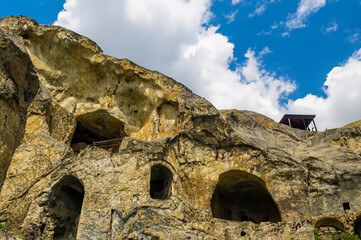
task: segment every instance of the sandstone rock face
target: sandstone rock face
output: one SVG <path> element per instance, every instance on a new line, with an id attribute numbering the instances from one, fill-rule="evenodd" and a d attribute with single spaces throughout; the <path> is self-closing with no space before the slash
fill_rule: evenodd
<path id="1" fill-rule="evenodd" d="M 13 153 L 23 137 L 26 117 L 26 109 L 36 94 L 38 86 L 38 81 L 35 69 L 23 44 L 18 38 L 9 35 L 0 29 L 0 114 L 0 191 Z"/>
<path id="2" fill-rule="evenodd" d="M 43 26 L 25 17 L 7 17 L 0 20 L 0 28 L 27 48 L 23 52 L 37 69 L 36 73 L 40 83 L 35 97 L 24 115 L 18 115 L 18 121 L 26 122 L 24 136 L 18 135 L 21 142 L 14 152 L 0 195 L 0 222 L 4 222 L 25 239 L 53 239 L 64 236 L 71 236 L 80 239 L 300 239 L 313 239 L 313 227 L 360 233 L 361 199 L 361 160 L 360 125 L 317 133 L 293 129 L 253 112 L 233 110 L 219 111 L 204 99 L 194 94 L 184 86 L 161 74 L 140 67 L 126 59 L 120 60 L 104 55 L 94 42 L 69 30 L 54 26 Z M 7 139 L 6 134 L 2 132 L 1 139 Z M 14 99 L 19 95 L 13 94 L 8 99 Z M 8 131 L 17 131 L 13 125 Z M 2 62 L 7 58 L 0 56 Z"/>

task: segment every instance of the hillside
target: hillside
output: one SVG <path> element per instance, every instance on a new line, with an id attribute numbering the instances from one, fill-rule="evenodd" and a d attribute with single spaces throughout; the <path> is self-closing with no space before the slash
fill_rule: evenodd
<path id="1" fill-rule="evenodd" d="M 8 230 L 0 230 L 0 239 L 56 239 L 67 236 L 87 239 L 314 239 L 313 229 L 318 227 L 320 234 L 330 232 L 361 233 L 361 127 L 358 123 L 345 128 L 314 132 L 290 128 L 255 112 L 235 110 L 218 110 L 205 99 L 198 96 L 182 84 L 158 72 L 145 69 L 126 59 L 118 59 L 103 54 L 101 49 L 91 40 L 61 27 L 40 25 L 30 18 L 9 16 L 0 20 L 0 119 L 2 127 L 0 133 L 0 221 Z"/>

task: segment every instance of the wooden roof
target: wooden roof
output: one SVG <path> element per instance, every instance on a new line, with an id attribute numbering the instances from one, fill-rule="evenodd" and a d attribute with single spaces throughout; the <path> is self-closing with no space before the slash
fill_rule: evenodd
<path id="1" fill-rule="evenodd" d="M 282 118 L 279 123 L 287 125 L 291 126 L 290 127 L 304 130 L 308 130 L 308 128 L 311 122 L 313 122 L 316 132 L 317 130 L 316 126 L 314 122 L 314 117 L 315 119 L 316 115 L 312 115 L 294 114 L 285 114 Z"/>

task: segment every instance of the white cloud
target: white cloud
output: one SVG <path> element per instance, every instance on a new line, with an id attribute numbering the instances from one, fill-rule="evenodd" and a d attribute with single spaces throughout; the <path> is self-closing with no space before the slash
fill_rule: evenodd
<path id="1" fill-rule="evenodd" d="M 261 15 L 265 10 L 266 12 L 267 7 L 267 3 L 261 3 L 263 4 L 259 4 L 256 8 L 255 11 L 249 14 L 249 17 L 252 18 L 252 17 Z"/>
<path id="2" fill-rule="evenodd" d="M 351 32 L 353 33 L 346 39 L 350 42 L 354 44 L 359 43 L 361 42 L 361 31 L 358 29 L 355 30 Z"/>
<path id="3" fill-rule="evenodd" d="M 268 30 L 270 31 L 262 31 L 256 34 L 259 36 L 266 35 L 264 36 L 271 35 L 272 34 L 272 30 Z"/>
<path id="4" fill-rule="evenodd" d="M 333 32 L 337 31 L 338 27 L 338 24 L 336 22 L 332 22 L 330 23 L 329 23 L 327 27 L 323 26 L 321 28 L 322 32 L 325 34 L 332 32 Z"/>
<path id="5" fill-rule="evenodd" d="M 244 0 L 232 0 L 232 4 L 235 5 L 243 1 Z"/>
<path id="6" fill-rule="evenodd" d="M 279 24 L 275 23 L 272 25 L 271 24 L 271 29 L 273 29 L 273 30 L 278 28 L 279 26 Z"/>
<path id="7" fill-rule="evenodd" d="M 259 54 L 261 56 L 267 55 L 268 54 L 273 52 L 268 48 L 270 47 L 267 46 L 263 48 Z"/>
<path id="8" fill-rule="evenodd" d="M 235 19 L 236 15 L 238 12 L 238 10 L 232 12 L 228 15 L 225 15 L 225 17 L 227 20 L 227 24 L 232 23 Z"/>
<path id="9" fill-rule="evenodd" d="M 287 105 L 289 112 L 298 113 L 302 113 L 317 114 L 316 123 L 321 130 L 339 127 L 351 122 L 361 119 L 361 115 L 360 111 L 361 107 L 361 49 L 353 54 L 347 61 L 347 62 L 339 66 L 335 67 L 328 73 L 327 78 L 324 84 L 325 93 L 327 97 L 324 98 L 309 94 L 303 98 L 294 101 L 290 101 Z"/>
<path id="10" fill-rule="evenodd" d="M 279 23 L 273 23 L 275 24 L 271 25 L 269 30 L 267 31 L 264 30 L 256 34 L 259 36 L 264 35 L 271 35 L 273 31 L 277 29 L 282 23 L 278 24 Z"/>
<path id="11" fill-rule="evenodd" d="M 247 61 L 239 65 L 236 71 L 230 70 L 230 63 L 235 60 L 233 56 L 234 46 L 227 37 L 217 32 L 219 27 L 211 26 L 205 27 L 211 15 L 210 8 L 211 0 L 174 0 L 170 1 L 158 0 L 106 0 L 102 1 L 90 0 L 67 0 L 64 6 L 65 10 L 59 14 L 56 24 L 64 26 L 87 36 L 96 41 L 106 53 L 121 58 L 126 57 L 145 67 L 158 70 L 170 76 L 183 83 L 195 92 L 209 100 L 218 108 L 232 108 L 253 110 L 267 115 L 271 117 L 279 118 L 281 114 L 279 108 L 279 99 L 295 89 L 294 85 L 287 80 L 263 69 L 261 56 L 271 52 L 267 46 L 258 56 L 254 51 L 248 50 L 245 56 Z"/>
<path id="12" fill-rule="evenodd" d="M 239 101 L 248 101 L 244 106 L 251 105 L 260 112 L 277 120 L 280 118 L 284 109 L 279 105 L 280 99 L 287 97 L 285 96 L 294 91 L 297 86 L 284 77 L 277 77 L 275 73 L 266 71 L 263 66 L 261 56 L 257 57 L 255 52 L 250 49 L 249 48 L 245 56 L 247 60 L 238 70 L 238 71 L 242 77 L 241 82 L 236 92 L 242 93 Z M 261 53 L 265 54 L 271 52 L 267 46 Z"/>
<path id="13" fill-rule="evenodd" d="M 279 100 L 291 92 L 295 89 L 295 85 L 283 77 L 276 78 L 276 74 L 268 72 L 264 70 L 261 62 L 261 56 L 257 57 L 255 52 L 249 49 L 245 55 L 247 60 L 239 66 L 235 72 L 228 69 L 229 62 L 232 58 L 233 52 L 233 44 L 229 43 L 227 38 L 220 34 L 216 33 L 217 28 L 210 28 L 206 34 L 200 34 L 198 44 L 193 46 L 189 46 L 186 51 L 187 62 L 183 61 L 180 63 L 184 69 L 184 79 L 197 79 L 196 86 L 191 82 L 185 84 L 193 86 L 219 109 L 228 109 L 232 108 L 253 110 L 261 113 L 276 119 L 280 118 L 282 114 L 280 109 Z M 263 54 L 270 53 L 269 47 L 264 47 Z"/>
<path id="14" fill-rule="evenodd" d="M 301 113 L 316 113 L 319 127 L 330 128 L 361 118 L 359 112 L 361 101 L 359 92 L 361 88 L 361 50 L 354 54 L 344 65 L 334 68 L 328 75 L 325 85 L 326 98 L 310 95 L 294 101 L 289 101 L 286 106 L 281 106 L 280 101 L 286 99 L 287 95 L 295 90 L 295 84 L 286 78 L 266 70 L 261 57 L 272 52 L 267 46 L 258 53 L 251 49 L 246 52 L 244 62 L 237 64 L 233 56 L 234 46 L 227 37 L 219 33 L 217 26 L 207 26 L 211 15 L 210 8 L 211 0 L 174 0 L 170 1 L 158 0 L 105 0 L 101 1 L 91 0 L 67 0 L 64 6 L 65 10 L 59 13 L 57 24 L 71 29 L 95 40 L 106 53 L 121 58 L 125 57 L 145 67 L 157 70 L 171 76 L 211 102 L 219 109 L 231 108 L 252 110 L 266 115 L 278 121 L 288 106 L 290 112 Z M 235 63 L 238 67 L 234 72 L 230 68 L 230 63 Z"/>
<path id="15" fill-rule="evenodd" d="M 284 32 L 280 35 L 282 35 L 282 37 L 290 37 L 291 36 L 289 32 Z"/>
<path id="16" fill-rule="evenodd" d="M 266 11 L 268 5 L 274 3 L 282 1 L 280 0 L 258 0 L 255 4 L 256 7 L 254 11 L 247 16 L 250 18 L 261 15 Z"/>
<path id="17" fill-rule="evenodd" d="M 298 5 L 297 12 L 289 15 L 285 24 L 288 31 L 290 31 L 294 29 L 302 28 L 306 27 L 305 22 L 310 15 L 317 12 L 323 7 L 326 5 L 326 0 L 300 0 L 299 4 Z"/>
<path id="18" fill-rule="evenodd" d="M 63 26 L 82 34 L 96 41 L 104 51 L 106 53 L 121 58 L 125 57 L 147 68 L 160 70 L 169 75 L 171 74 L 168 69 L 169 63 L 173 62 L 181 55 L 180 47 L 185 44 L 192 44 L 197 40 L 195 35 L 209 19 L 210 15 L 210 0 L 174 0 L 170 1 L 154 0 L 104 0 L 100 1 L 94 0 L 67 0 L 64 6 L 65 10 L 59 13 L 58 18 L 55 24 Z"/>

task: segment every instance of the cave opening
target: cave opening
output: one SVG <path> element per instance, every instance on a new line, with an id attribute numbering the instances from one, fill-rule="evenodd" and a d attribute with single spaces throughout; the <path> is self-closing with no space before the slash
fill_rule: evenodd
<path id="1" fill-rule="evenodd" d="M 345 202 L 344 201 L 343 206 L 344 211 L 352 209 L 350 207 L 350 206 L 349 202 Z"/>
<path id="2" fill-rule="evenodd" d="M 211 201 L 211 206 L 213 217 L 234 221 L 250 221 L 255 223 L 266 222 L 281 222 L 281 216 L 278 208 L 272 197 L 268 191 L 263 180 L 252 174 L 238 170 L 231 170 L 224 173 L 219 176 L 219 181 L 216 186 Z"/>
<path id="3" fill-rule="evenodd" d="M 84 114 L 77 117 L 76 127 L 73 135 L 71 141 L 71 146 L 75 152 L 79 152 L 85 148 L 89 145 L 100 147 L 106 149 L 112 149 L 113 151 L 117 150 L 121 142 L 121 139 L 126 136 L 124 129 L 124 123 L 117 118 L 111 115 L 105 110 L 101 109 L 96 111 Z"/>
<path id="4" fill-rule="evenodd" d="M 152 166 L 151 170 L 150 185 L 150 194 L 151 198 L 156 199 L 169 199 L 171 195 L 171 186 L 173 178 L 173 175 L 171 171 L 166 167 L 162 165 L 158 164 L 153 166 Z"/>
<path id="5" fill-rule="evenodd" d="M 322 218 L 316 222 L 314 227 L 318 229 L 320 234 L 329 233 L 337 233 L 344 232 L 344 225 L 338 220 L 334 218 Z"/>
<path id="6" fill-rule="evenodd" d="M 354 234 L 359 235 L 357 236 L 361 237 L 361 216 L 359 216 L 354 223 Z"/>
<path id="7" fill-rule="evenodd" d="M 48 214 L 51 220 L 53 228 L 53 238 L 54 240 L 68 237 L 75 238 L 77 233 L 78 224 L 81 212 L 84 196 L 84 190 L 83 186 L 78 179 L 72 176 L 65 176 L 53 187 L 49 197 Z"/>

